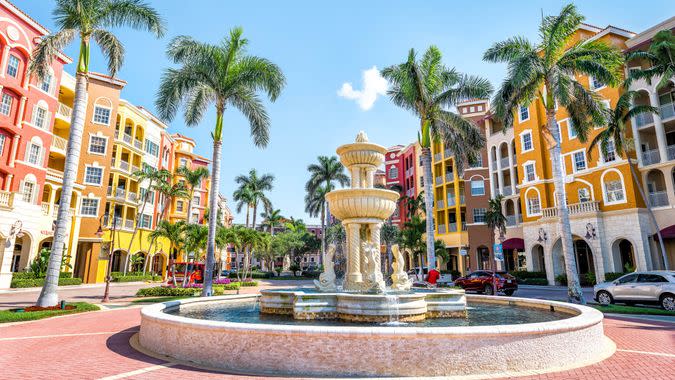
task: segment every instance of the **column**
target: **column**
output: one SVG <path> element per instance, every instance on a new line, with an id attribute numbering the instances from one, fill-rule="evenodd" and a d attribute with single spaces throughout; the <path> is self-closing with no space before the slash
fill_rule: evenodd
<path id="1" fill-rule="evenodd" d="M 675 190 L 673 182 L 672 168 L 668 167 L 666 170 L 666 168 L 660 169 L 656 169 L 661 171 L 664 177 L 665 185 L 669 203 L 671 206 L 675 205 Z"/>
<path id="2" fill-rule="evenodd" d="M 507 144 L 508 146 L 509 167 L 509 171 L 511 180 L 511 186 L 512 194 L 516 194 L 516 183 L 515 168 L 514 166 L 515 162 L 515 158 L 513 155 L 513 148 L 511 144 Z"/>
<path id="3" fill-rule="evenodd" d="M 364 187 L 367 188 L 373 188 L 374 186 L 374 179 L 375 167 L 369 167 L 365 169 L 366 177 L 366 183 Z"/>
<path id="4" fill-rule="evenodd" d="M 12 279 L 11 265 L 13 257 L 15 239 L 14 237 L 10 237 L 0 242 L 0 289 L 6 289 L 10 288 L 11 279 Z"/>
<path id="5" fill-rule="evenodd" d="M 56 192 L 57 192 L 55 188 L 53 187 L 51 187 L 51 189 L 49 197 L 49 202 L 48 213 L 47 215 L 51 217 L 53 214 L 55 204 Z"/>
<path id="6" fill-rule="evenodd" d="M 362 282 L 362 276 L 360 266 L 360 247 L 361 243 L 360 234 L 360 225 L 356 223 L 350 223 L 345 226 L 346 228 L 348 252 L 347 263 L 347 280 L 345 286 L 346 290 L 357 290 L 358 286 L 357 284 Z"/>
<path id="7" fill-rule="evenodd" d="M 667 149 L 667 142 L 665 133 L 662 121 L 659 112 L 653 114 L 654 123 L 656 134 L 658 147 L 660 158 L 660 162 L 664 162 L 668 160 Z M 655 107 L 660 110 L 660 105 L 658 99 L 658 95 L 656 90 L 649 92 L 650 104 L 653 107 Z"/>
<path id="8" fill-rule="evenodd" d="M 502 173 L 501 161 L 502 157 L 501 156 L 501 148 L 500 148 L 496 150 L 497 160 L 497 168 L 498 186 L 498 190 L 499 188 L 498 194 L 503 194 L 504 184 L 503 171 Z"/>
<path id="9" fill-rule="evenodd" d="M 361 188 L 361 172 L 360 168 L 356 165 L 355 165 L 350 168 L 352 176 L 351 183 L 351 187 L 354 188 Z"/>
<path id="10" fill-rule="evenodd" d="M 15 162 L 18 149 L 19 139 L 20 141 L 20 135 L 17 134 L 13 136 L 13 141 L 9 159 L 10 159 L 9 165 L 10 167 L 14 167 L 15 166 Z"/>
<path id="11" fill-rule="evenodd" d="M 5 76 L 8 59 L 10 48 L 10 46 L 6 45 L 3 50 L 2 53 L 2 58 L 0 70 L 0 77 L 4 78 Z"/>
<path id="12" fill-rule="evenodd" d="M 488 151 L 488 166 L 490 178 L 490 183 L 491 197 L 495 197 L 497 194 L 497 190 L 496 185 L 497 185 L 494 180 L 494 175 L 495 171 L 493 169 L 493 160 L 491 152 L 491 146 Z"/>
<path id="13" fill-rule="evenodd" d="M 636 120 L 633 116 L 630 121 L 631 121 L 631 127 L 636 155 L 638 166 L 643 166 L 642 157 L 641 146 L 640 135 L 638 130 Z M 634 101 L 631 101 L 631 109 L 634 105 Z"/>
<path id="14" fill-rule="evenodd" d="M 18 128 L 22 128 L 22 122 L 24 118 L 23 116 L 24 114 L 25 106 L 27 98 L 23 95 L 20 100 L 20 104 L 18 110 L 16 118 L 15 125 Z"/>
<path id="15" fill-rule="evenodd" d="M 13 178 L 13 174 L 8 174 L 6 178 L 5 185 L 5 191 L 11 191 L 12 180 Z"/>

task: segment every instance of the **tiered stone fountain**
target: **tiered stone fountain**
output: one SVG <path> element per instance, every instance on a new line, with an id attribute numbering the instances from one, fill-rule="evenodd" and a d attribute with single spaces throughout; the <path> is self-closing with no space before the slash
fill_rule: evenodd
<path id="1" fill-rule="evenodd" d="M 343 284 L 337 284 L 333 266 L 333 254 L 336 247 L 330 246 L 324 260 L 324 272 L 315 283 L 318 292 L 308 292 L 301 289 L 282 291 L 277 290 L 261 291 L 261 313 L 293 315 L 294 319 L 337 319 L 361 322 L 387 322 L 393 319 L 407 322 L 420 321 L 430 317 L 466 317 L 466 298 L 462 290 L 410 291 L 411 283 L 404 271 L 403 257 L 397 247 L 393 247 L 396 271 L 392 276 L 393 284 L 388 290 L 381 270 L 380 235 L 382 224 L 395 210 L 399 196 L 398 192 L 374 187 L 374 174 L 385 158 L 386 148 L 368 141 L 367 135 L 363 131 L 358 134 L 354 143 L 343 145 L 336 149 L 340 159 L 351 175 L 351 187 L 332 191 L 326 195 L 330 211 L 345 226 L 347 241 L 347 270 Z"/>

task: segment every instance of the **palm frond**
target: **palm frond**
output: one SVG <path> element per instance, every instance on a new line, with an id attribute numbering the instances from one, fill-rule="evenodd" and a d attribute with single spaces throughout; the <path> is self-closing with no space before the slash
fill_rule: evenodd
<path id="1" fill-rule="evenodd" d="M 146 30 L 153 33 L 156 37 L 161 38 L 164 34 L 166 29 L 163 20 L 156 10 L 146 3 L 140 0 L 107 0 L 108 6 L 102 12 L 101 21 L 101 25 L 115 28 L 123 26 L 128 26 L 137 30 Z"/>
<path id="2" fill-rule="evenodd" d="M 55 57 L 76 37 L 77 33 L 75 29 L 62 29 L 56 33 L 42 37 L 39 43 L 33 51 L 31 59 L 28 68 L 29 73 L 35 74 L 40 81 L 49 73 L 49 69 Z"/>
<path id="3" fill-rule="evenodd" d="M 249 122 L 251 134 L 254 144 L 258 147 L 266 147 L 269 142 L 269 135 L 270 121 L 264 106 L 259 97 L 250 89 L 243 88 L 235 93 L 228 99 L 230 104 L 242 112 Z"/>
<path id="4" fill-rule="evenodd" d="M 123 44 L 117 38 L 113 33 L 102 29 L 97 29 L 92 32 L 92 37 L 99 47 L 106 58 L 108 63 L 108 70 L 110 75 L 114 77 L 123 64 L 125 51 Z"/>

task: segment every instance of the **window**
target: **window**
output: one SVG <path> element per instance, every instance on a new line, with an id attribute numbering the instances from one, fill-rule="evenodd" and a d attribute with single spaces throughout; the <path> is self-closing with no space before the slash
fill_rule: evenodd
<path id="1" fill-rule="evenodd" d="M 51 88 L 52 76 L 50 73 L 46 73 L 44 77 L 40 83 L 39 84 L 39 88 L 43 91 L 49 93 L 50 93 Z"/>
<path id="2" fill-rule="evenodd" d="M 201 197 L 199 195 L 195 195 L 193 198 L 193 205 L 195 205 L 199 206 L 201 203 Z"/>
<path id="3" fill-rule="evenodd" d="M 151 215 L 148 215 L 142 214 L 139 221 L 139 226 L 140 228 L 151 229 L 152 219 Z"/>
<path id="4" fill-rule="evenodd" d="M 149 140 L 145 140 L 145 151 L 150 154 L 156 157 L 160 156 L 159 155 L 159 145 Z"/>
<path id="5" fill-rule="evenodd" d="M 659 283 L 668 282 L 664 277 L 659 275 L 653 274 L 640 274 L 639 273 L 637 282 L 640 283 Z"/>
<path id="6" fill-rule="evenodd" d="M 31 203 L 33 202 L 34 195 L 36 191 L 36 184 L 33 182 L 25 181 L 23 184 L 22 195 L 22 199 L 24 202 Z"/>
<path id="7" fill-rule="evenodd" d="M 624 200 L 624 194 L 622 184 L 620 180 L 615 180 L 611 181 L 607 181 L 605 184 L 605 189 L 607 200 L 607 202 L 611 203 L 620 202 Z"/>
<path id="8" fill-rule="evenodd" d="M 99 199 L 89 198 L 82 198 L 80 210 L 80 214 L 84 216 L 98 216 Z"/>
<path id="9" fill-rule="evenodd" d="M 0 102 L 0 113 L 4 115 L 10 115 L 11 110 L 12 106 L 13 98 L 12 96 L 6 93 L 3 93 L 2 98 Z"/>
<path id="10" fill-rule="evenodd" d="M 474 223 L 484 223 L 486 222 L 485 217 L 486 219 L 486 209 L 484 208 L 475 208 L 477 209 L 473 209 L 473 215 Z"/>
<path id="11" fill-rule="evenodd" d="M 94 111 L 93 122 L 98 124 L 109 125 L 110 117 L 111 110 L 108 108 L 100 106 L 98 106 L 98 105 L 94 107 Z"/>
<path id="12" fill-rule="evenodd" d="M 41 162 L 42 150 L 41 146 L 33 143 L 31 143 L 28 149 L 27 160 L 30 164 L 37 165 L 41 165 Z"/>
<path id="13" fill-rule="evenodd" d="M 568 137 L 569 139 L 573 139 L 577 137 L 577 133 L 576 128 L 575 128 L 571 119 L 568 119 L 567 122 L 568 133 Z"/>
<path id="14" fill-rule="evenodd" d="M 527 106 L 523 106 L 521 105 L 519 109 L 519 114 L 520 122 L 523 122 L 529 119 L 529 109 Z"/>
<path id="15" fill-rule="evenodd" d="M 188 160 L 184 158 L 180 158 L 179 162 L 179 166 L 186 167 L 188 163 Z"/>
<path id="16" fill-rule="evenodd" d="M 605 163 L 612 162 L 616 160 L 616 152 L 614 142 L 613 140 L 608 140 L 606 146 L 606 153 L 603 153 L 603 160 Z"/>
<path id="17" fill-rule="evenodd" d="M 35 106 L 33 114 L 32 124 L 37 127 L 42 129 L 46 129 L 47 128 L 48 116 L 48 111 L 45 109 L 41 107 L 37 106 Z"/>
<path id="18" fill-rule="evenodd" d="M 392 166 L 389 170 L 389 178 L 394 179 L 398 178 L 398 171 L 396 167 Z"/>
<path id="19" fill-rule="evenodd" d="M 618 279 L 617 281 L 619 284 L 623 284 L 635 282 L 638 276 L 638 275 L 634 273 L 632 274 L 626 275 Z"/>
<path id="20" fill-rule="evenodd" d="M 591 200 L 590 192 L 588 188 L 583 187 L 583 188 L 578 189 L 578 193 L 579 203 L 588 202 Z"/>
<path id="21" fill-rule="evenodd" d="M 471 183 L 471 195 L 474 196 L 480 196 L 485 195 L 484 181 L 480 180 L 472 180 Z"/>
<path id="22" fill-rule="evenodd" d="M 575 172 L 581 171 L 586 169 L 587 168 L 585 151 L 580 151 L 573 153 L 574 171 Z"/>
<path id="23" fill-rule="evenodd" d="M 0 134 L 0 155 L 2 155 L 4 150 L 4 147 L 6 139 L 6 135 L 2 134 Z"/>
<path id="24" fill-rule="evenodd" d="M 10 55 L 8 60 L 7 71 L 6 69 L 7 74 L 13 77 L 17 77 L 18 74 L 20 61 L 19 58 L 13 55 Z"/>
<path id="25" fill-rule="evenodd" d="M 85 170 L 85 176 L 84 181 L 86 184 L 97 185 L 101 185 L 102 181 L 103 172 L 103 168 L 99 167 L 87 166 Z"/>
<path id="26" fill-rule="evenodd" d="M 534 215 L 539 214 L 541 213 L 541 209 L 540 200 L 538 196 L 536 197 L 531 197 L 527 199 L 527 207 L 528 215 Z"/>
<path id="27" fill-rule="evenodd" d="M 183 201 L 180 200 L 176 202 L 176 208 L 177 212 L 183 212 L 184 210 L 184 208 Z"/>
<path id="28" fill-rule="evenodd" d="M 525 173 L 525 178 L 526 182 L 531 182 L 536 180 L 535 164 L 533 163 L 529 163 L 531 164 L 526 164 L 524 165 Z"/>
<path id="29" fill-rule="evenodd" d="M 102 154 L 106 154 L 107 139 L 103 137 L 95 136 L 90 136 L 89 149 L 89 153 Z"/>
<path id="30" fill-rule="evenodd" d="M 522 147 L 523 152 L 532 150 L 533 149 L 532 136 L 530 132 L 528 132 L 521 135 L 521 139 Z"/>
<path id="31" fill-rule="evenodd" d="M 591 89 L 594 90 L 599 89 L 605 87 L 605 84 L 600 81 L 597 79 L 591 76 L 589 79 Z"/>

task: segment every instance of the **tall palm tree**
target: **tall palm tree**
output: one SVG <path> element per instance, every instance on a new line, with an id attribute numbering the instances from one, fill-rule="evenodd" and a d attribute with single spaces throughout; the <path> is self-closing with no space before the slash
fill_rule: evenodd
<path id="1" fill-rule="evenodd" d="M 336 156 L 318 156 L 317 163 L 310 164 L 307 169 L 310 174 L 310 178 L 306 185 L 306 193 L 315 195 L 321 186 L 325 190 L 321 190 L 324 194 L 324 202 L 322 219 L 330 219 L 330 212 L 328 203 L 325 200 L 325 194 L 335 189 L 336 185 L 347 186 L 350 182 L 349 177 L 345 174 L 343 165 Z M 323 236 L 325 236 L 325 225 L 330 224 L 328 220 L 322 220 L 322 247 L 322 258 L 325 253 L 325 240 Z"/>
<path id="2" fill-rule="evenodd" d="M 503 195 L 497 195 L 496 197 L 489 199 L 488 208 L 485 214 L 485 222 L 491 232 L 491 241 L 494 247 L 495 239 L 494 241 L 495 232 L 499 233 L 500 238 L 503 238 L 506 231 L 506 218 L 502 211 L 502 207 Z M 495 279 L 493 275 L 493 294 L 497 295 L 497 289 Z M 493 266 L 496 272 L 497 267 L 496 264 L 497 258 L 495 257 L 493 251 Z"/>
<path id="3" fill-rule="evenodd" d="M 135 225 L 128 246 L 127 252 L 131 252 L 132 246 L 136 235 L 140 227 L 140 223 L 141 219 L 144 214 L 145 208 L 151 194 L 154 194 L 154 187 L 156 183 L 167 180 L 171 177 L 171 173 L 165 169 L 158 170 L 150 167 L 149 169 L 135 171 L 132 175 L 141 183 L 148 180 L 147 188 L 141 200 L 139 197 L 140 208 L 136 207 L 138 211 L 135 218 Z M 125 262 L 123 270 L 123 274 L 126 275 L 128 265 L 129 255 L 126 255 Z M 145 271 L 146 265 L 142 265 Z M 150 254 L 150 250 L 148 252 L 147 258 Z"/>
<path id="4" fill-rule="evenodd" d="M 650 67 L 645 69 L 635 70 L 631 70 L 627 79 L 626 88 L 632 80 L 644 79 L 651 84 L 652 79 L 657 78 L 659 81 L 656 88 L 660 89 L 666 86 L 671 78 L 675 76 L 675 36 L 672 30 L 660 30 L 653 38 L 650 46 L 647 51 L 642 51 L 638 50 L 630 53 L 625 57 L 627 62 L 637 59 L 643 59 L 649 61 Z"/>
<path id="5" fill-rule="evenodd" d="M 431 148 L 432 142 L 441 140 L 452 151 L 457 168 L 463 168 L 466 161 L 470 161 L 479 149 L 484 146 L 485 141 L 478 128 L 472 121 L 463 118 L 450 110 L 460 102 L 474 98 L 485 98 L 491 94 L 492 88 L 489 82 L 483 78 L 461 74 L 454 69 L 446 67 L 442 62 L 442 54 L 436 46 L 430 46 L 419 60 L 415 49 L 410 49 L 406 62 L 385 68 L 381 73 L 391 84 L 388 94 L 395 105 L 410 111 L 419 118 L 420 133 L 418 132 L 424 175 L 424 187 L 427 222 L 426 227 L 426 251 L 429 270 L 435 267 L 433 207 L 433 192 L 431 158 Z"/>
<path id="6" fill-rule="evenodd" d="M 277 209 L 271 209 L 263 212 L 262 217 L 264 218 L 262 224 L 263 225 L 268 227 L 271 235 L 273 236 L 275 231 L 275 227 L 280 227 L 285 219 L 281 214 L 281 210 Z"/>
<path id="7" fill-rule="evenodd" d="M 246 187 L 239 187 L 233 194 L 233 199 L 236 203 L 236 210 L 239 214 L 241 212 L 244 206 L 246 206 L 246 223 L 245 225 L 248 229 L 250 220 L 249 217 L 251 208 L 253 203 L 254 197 L 253 193 L 250 188 Z"/>
<path id="8" fill-rule="evenodd" d="M 165 220 L 161 220 L 153 231 L 152 230 L 149 236 L 154 241 L 160 238 L 166 238 L 169 242 L 169 257 L 175 254 L 176 257 L 180 253 L 184 239 L 185 222 L 181 221 L 175 223 L 171 223 Z M 172 260 L 172 282 L 174 286 L 176 285 L 175 272 L 175 260 Z"/>
<path id="9" fill-rule="evenodd" d="M 506 62 L 508 68 L 506 77 L 493 102 L 496 115 L 507 129 L 512 126 L 515 108 L 521 105 L 528 105 L 536 99 L 540 100 L 545 110 L 546 123 L 542 134 L 547 144 L 552 165 L 552 173 L 561 227 L 561 235 L 568 285 L 568 297 L 571 302 L 585 303 L 577 271 L 567 204 L 564 198 L 565 191 L 562 172 L 561 139 L 555 115 L 558 105 L 565 107 L 581 142 L 585 142 L 589 131 L 606 123 L 603 103 L 596 93 L 583 87 L 577 80 L 578 75 L 590 76 L 608 85 L 618 85 L 623 60 L 620 51 L 599 40 L 585 40 L 570 44 L 570 40 L 584 19 L 573 4 L 564 7 L 558 15 L 544 17 L 540 27 L 541 42 L 534 44 L 522 37 L 515 37 L 495 44 L 484 53 L 484 60 L 491 62 Z"/>
<path id="10" fill-rule="evenodd" d="M 273 188 L 274 176 L 271 174 L 258 175 L 256 169 L 251 169 L 247 175 L 240 175 L 235 178 L 235 182 L 239 185 L 238 191 L 245 191 L 242 189 L 246 188 L 250 190 L 251 207 L 253 212 L 252 219 L 252 228 L 256 229 L 256 224 L 258 205 L 262 203 L 265 209 L 271 208 L 271 203 L 265 192 L 271 191 Z"/>
<path id="11" fill-rule="evenodd" d="M 183 177 L 185 181 L 188 186 L 189 202 L 188 203 L 187 216 L 186 220 L 189 225 L 193 222 L 190 219 L 192 215 L 192 209 L 195 189 L 197 189 L 205 178 L 208 178 L 209 174 L 208 169 L 204 167 L 199 167 L 195 169 L 191 169 L 186 166 L 182 166 L 177 169 L 177 174 Z M 217 188 L 213 190 L 217 192 Z"/>
<path id="12" fill-rule="evenodd" d="M 594 137 L 588 147 L 588 154 L 591 158 L 593 148 L 597 146 L 605 158 L 611 152 L 616 155 L 622 156 L 626 158 L 634 182 L 634 186 L 637 187 L 645 205 L 658 238 L 661 254 L 665 269 L 669 270 L 669 265 L 665 248 L 660 228 L 654 214 L 636 171 L 630 153 L 632 147 L 626 139 L 626 134 L 627 122 L 641 114 L 648 113 L 657 113 L 658 109 L 654 107 L 646 105 L 632 105 L 633 101 L 638 94 L 636 91 L 627 91 L 620 96 L 614 108 L 606 110 L 607 127 Z"/>
<path id="13" fill-rule="evenodd" d="M 191 224 L 187 221 L 184 231 L 184 246 L 186 254 L 189 257 L 191 253 L 193 257 L 190 260 L 190 262 L 196 261 L 200 261 L 208 236 L 208 228 L 205 226 L 197 224 Z M 190 265 L 185 265 L 183 280 L 183 288 L 188 284 L 190 275 L 189 271 Z"/>
<path id="14" fill-rule="evenodd" d="M 127 25 L 134 29 L 144 29 L 161 38 L 165 28 L 159 15 L 152 7 L 138 0 L 57 0 L 53 13 L 57 31 L 42 38 L 32 54 L 29 71 L 41 79 L 47 75 L 53 59 L 68 45 L 79 36 L 80 44 L 76 76 L 75 92 L 69 139 L 67 148 L 60 204 L 54 235 L 53 250 L 51 255 L 44 286 L 37 301 L 38 306 L 55 306 L 58 301 L 57 289 L 60 265 L 67 232 L 69 228 L 69 208 L 78 168 L 87 102 L 87 90 L 90 59 L 90 48 L 92 40 L 98 45 L 108 62 L 108 72 L 114 77 L 124 62 L 124 46 L 109 29 Z"/>
<path id="15" fill-rule="evenodd" d="M 312 192 L 308 192 L 305 198 L 305 211 L 312 217 L 320 216 L 321 222 L 321 229 L 322 233 L 321 240 L 322 260 L 326 250 L 326 240 L 325 236 L 326 232 L 326 209 L 327 203 L 325 198 L 327 193 L 329 192 L 328 187 L 324 185 L 314 188 Z"/>
<path id="16" fill-rule="evenodd" d="M 285 228 L 289 231 L 294 232 L 301 232 L 306 231 L 306 225 L 302 219 L 297 219 L 291 216 L 285 224 Z"/>
<path id="17" fill-rule="evenodd" d="M 187 36 L 180 36 L 173 39 L 167 49 L 168 57 L 180 67 L 166 69 L 162 77 L 156 103 L 160 115 L 167 120 L 172 120 L 181 104 L 185 105 L 184 119 L 188 125 L 197 125 L 203 118 L 210 105 L 215 106 L 216 116 L 216 124 L 212 133 L 213 147 L 211 186 L 209 205 L 211 215 L 217 215 L 217 196 L 220 183 L 220 165 L 222 145 L 223 115 L 226 107 L 233 107 L 241 111 L 249 122 L 251 134 L 255 145 L 259 147 L 266 147 L 269 141 L 270 120 L 258 92 L 263 91 L 271 101 L 275 101 L 285 84 L 285 78 L 279 67 L 266 59 L 246 54 L 245 50 L 248 40 L 242 37 L 243 32 L 242 28 L 235 28 L 230 31 L 230 35 L 217 45 L 199 42 Z M 202 295 L 209 297 L 212 293 L 212 273 L 215 251 L 216 218 L 210 218 L 204 284 Z"/>

